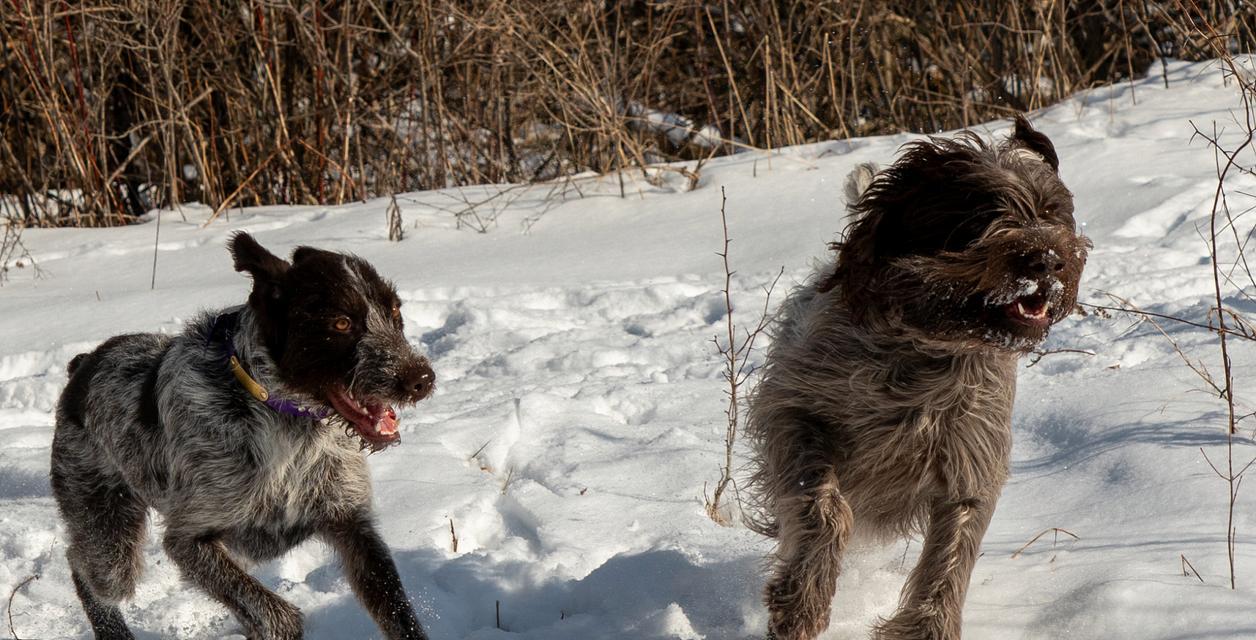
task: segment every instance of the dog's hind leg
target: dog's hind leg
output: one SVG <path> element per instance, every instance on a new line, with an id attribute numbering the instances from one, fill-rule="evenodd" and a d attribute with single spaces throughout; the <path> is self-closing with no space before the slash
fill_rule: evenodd
<path id="1" fill-rule="evenodd" d="M 233 560 L 220 539 L 213 533 L 189 533 L 182 527 L 168 521 L 168 527 L 163 540 L 163 546 L 167 554 L 186 578 L 233 612 L 252 640 L 292 640 L 303 637 L 302 614 L 298 609 L 267 589 Z"/>
<path id="2" fill-rule="evenodd" d="M 426 636 L 408 600 L 393 560 L 385 543 L 376 531 L 367 514 L 358 514 L 326 527 L 324 534 L 341 559 L 349 583 L 366 609 L 389 640 L 426 640 Z"/>
<path id="3" fill-rule="evenodd" d="M 133 640 L 134 636 L 130 631 L 117 605 L 105 603 L 99 600 L 76 571 L 72 571 L 72 580 L 77 594 L 92 627 L 95 638 L 99 640 Z"/>
<path id="4" fill-rule="evenodd" d="M 979 554 L 981 540 L 993 514 L 994 498 L 957 500 L 943 498 L 936 501 L 933 506 L 921 556 L 903 590 L 900 608 L 893 617 L 878 626 L 873 637 L 877 640 L 959 640 L 961 635 L 962 608 L 973 567 Z"/>
<path id="5" fill-rule="evenodd" d="M 147 521 L 147 507 L 117 475 L 95 467 L 100 461 L 85 454 L 86 435 L 73 424 L 60 424 L 54 440 L 51 474 L 51 485 L 68 533 L 69 542 L 66 553 L 77 593 L 97 639 L 132 639 L 117 603 L 131 596 L 142 569 L 142 551 Z"/>
<path id="6" fill-rule="evenodd" d="M 810 455 L 803 453 L 773 483 L 775 487 L 773 499 L 777 529 L 778 547 L 775 554 L 773 574 L 765 588 L 765 598 L 769 613 L 769 638 L 777 640 L 810 640 L 827 628 L 843 551 L 848 541 L 853 522 L 852 511 L 840 492 L 834 467 L 811 450 Z"/>

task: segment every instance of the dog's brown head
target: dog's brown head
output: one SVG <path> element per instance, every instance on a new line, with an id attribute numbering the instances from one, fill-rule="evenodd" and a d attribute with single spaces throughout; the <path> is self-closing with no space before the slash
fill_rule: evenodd
<path id="1" fill-rule="evenodd" d="M 229 242 L 236 270 L 251 274 L 254 284 L 248 302 L 257 319 L 268 351 L 278 368 L 278 374 L 284 386 L 332 408 L 366 445 L 377 450 L 399 440 L 394 405 L 414 403 L 430 395 L 436 378 L 427 360 L 416 352 L 404 337 L 400 301 L 393 285 L 379 276 L 373 267 L 360 257 L 305 247 L 296 248 L 289 263 L 269 252 L 246 233 L 239 233 Z"/>
<path id="2" fill-rule="evenodd" d="M 901 330 L 934 343 L 1027 352 L 1044 339 L 1050 326 L 1071 313 L 1090 242 L 1075 229 L 1072 195 L 1058 177 L 1059 160 L 1051 141 L 1019 116 L 1012 134 L 1004 143 L 990 146 L 968 131 L 953 139 L 934 138 L 909 144 L 898 161 L 878 174 L 850 208 L 854 218 L 843 241 L 833 244 L 838 253 L 836 271 L 822 288 L 839 287 L 856 320 L 875 316 Z"/>

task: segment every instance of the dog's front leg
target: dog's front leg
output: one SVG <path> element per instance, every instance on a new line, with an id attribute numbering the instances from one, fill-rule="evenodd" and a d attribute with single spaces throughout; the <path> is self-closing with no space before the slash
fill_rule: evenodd
<path id="1" fill-rule="evenodd" d="M 921 556 L 904 589 L 899 609 L 893 617 L 879 625 L 874 634 L 875 640 L 958 640 L 961 636 L 962 608 L 974 564 L 979 554 L 980 544 L 993 512 L 995 504 L 995 498 L 952 499 L 942 498 L 934 502 Z"/>
<path id="2" fill-rule="evenodd" d="M 389 640 L 426 640 L 426 636 L 409 601 L 387 546 L 372 524 L 368 514 L 363 513 L 329 524 L 323 533 L 341 558 L 346 575 L 356 595 Z"/>
<path id="3" fill-rule="evenodd" d="M 811 640 L 826 628 L 840 570 L 841 557 L 852 527 L 852 511 L 839 490 L 835 470 L 823 460 L 810 460 L 811 465 L 799 463 L 793 473 L 784 473 L 777 486 L 776 513 L 778 543 L 772 576 L 764 591 L 769 614 L 769 638 L 773 640 Z"/>
<path id="4" fill-rule="evenodd" d="M 229 555 L 219 540 L 211 536 L 188 535 L 169 529 L 162 542 L 166 553 L 188 579 L 231 610 L 245 628 L 251 640 L 294 640 L 303 636 L 302 616 L 299 610 L 270 591 L 240 567 Z"/>

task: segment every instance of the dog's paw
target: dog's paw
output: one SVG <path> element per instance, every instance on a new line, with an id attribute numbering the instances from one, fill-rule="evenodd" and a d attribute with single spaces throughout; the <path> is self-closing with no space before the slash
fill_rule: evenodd
<path id="1" fill-rule="evenodd" d="M 830 611 L 834 593 L 834 588 L 825 588 L 826 580 L 815 582 L 808 576 L 797 571 L 786 571 L 772 578 L 765 590 L 765 599 L 769 613 L 767 639 L 772 640 L 812 640 L 829 627 Z"/>
<path id="2" fill-rule="evenodd" d="M 259 619 L 258 624 L 245 626 L 249 629 L 248 640 L 300 640 L 303 636 L 303 616 L 298 608 L 276 596 L 271 596 L 257 612 Z"/>
<path id="3" fill-rule="evenodd" d="M 813 640 L 829 626 L 829 614 L 827 605 L 823 611 L 813 607 L 778 608 L 771 608 L 766 640 Z"/>
<path id="4" fill-rule="evenodd" d="M 768 630 L 765 636 L 766 640 L 814 640 L 827 626 L 827 619 L 822 625 L 810 620 L 806 621 L 792 619 L 794 620 L 770 620 Z"/>
<path id="5" fill-rule="evenodd" d="M 399 613 L 400 618 L 395 625 L 383 627 L 385 637 L 389 640 L 428 640 L 428 637 L 412 611 L 408 610 Z"/>
<path id="6" fill-rule="evenodd" d="M 875 627 L 871 636 L 872 640 L 960 640 L 959 618 L 951 619 L 937 613 L 928 613 L 917 610 L 900 610 L 890 619 L 884 620 Z"/>

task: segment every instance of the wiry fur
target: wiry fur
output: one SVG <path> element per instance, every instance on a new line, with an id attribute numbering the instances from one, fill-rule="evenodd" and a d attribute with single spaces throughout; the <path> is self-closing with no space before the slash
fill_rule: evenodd
<path id="1" fill-rule="evenodd" d="M 1047 327 L 1015 322 L 1009 314 L 1018 302 L 1049 304 L 1051 323 L 1070 313 L 1089 242 L 1074 230 L 1071 196 L 1055 174 L 1059 162 L 1049 141 L 1020 118 L 1010 141 L 991 147 L 972 135 L 914 143 L 894 165 L 877 174 L 874 165 L 858 167 L 847 184 L 854 219 L 834 261 L 783 303 L 760 382 L 750 401 L 747 430 L 756 452 L 748 525 L 779 540 L 765 596 L 770 615 L 769 635 L 779 640 L 812 639 L 826 628 L 844 550 L 855 532 L 885 538 L 924 532 L 924 550 L 902 593 L 899 610 L 873 632 L 880 639 L 958 639 L 964 595 L 983 535 L 1008 472 L 1010 426 L 1018 355 L 1044 339 Z"/>
<path id="2" fill-rule="evenodd" d="M 372 523 L 370 482 L 360 443 L 332 422 L 278 413 L 251 396 L 225 366 L 225 347 L 213 334 L 214 313 L 196 318 L 176 337 L 142 333 L 115 337 L 71 362 L 71 376 L 58 405 L 51 468 L 52 485 L 69 537 L 67 555 L 78 594 L 97 638 L 132 638 L 116 604 L 132 595 L 142 568 L 141 553 L 149 508 L 164 515 L 163 548 L 187 580 L 232 610 L 251 639 L 299 638 L 302 634 L 302 614 L 244 571 L 243 564 L 273 559 L 313 535 L 323 538 L 338 552 L 353 589 L 388 638 L 425 639 L 388 551 Z M 396 293 L 372 271 L 356 281 L 345 277 L 360 259 L 323 252 L 295 257 L 295 267 L 271 255 L 244 234 L 231 243 L 238 267 L 255 277 L 250 305 L 239 308 L 239 322 L 231 341 L 251 376 L 272 392 L 324 404 L 315 376 L 333 377 L 336 369 L 386 371 L 392 379 L 348 383 L 354 391 L 411 403 L 430 392 L 431 369 L 403 338 L 399 325 L 376 325 L 356 340 L 357 347 L 321 367 L 309 360 L 336 356 L 330 337 L 317 337 L 321 320 L 302 320 L 301 313 L 346 313 L 357 319 L 381 312 L 362 309 L 389 302 Z M 307 283 L 321 276 L 306 260 L 316 257 L 341 270 L 328 276 L 339 288 L 307 302 L 298 299 Z M 295 361 L 301 372 L 284 368 L 284 359 Z M 341 371 L 346 380 L 362 375 Z"/>

